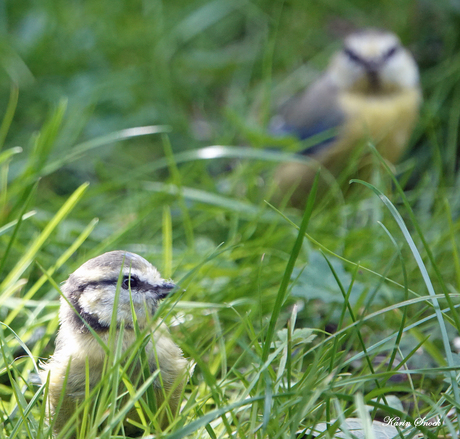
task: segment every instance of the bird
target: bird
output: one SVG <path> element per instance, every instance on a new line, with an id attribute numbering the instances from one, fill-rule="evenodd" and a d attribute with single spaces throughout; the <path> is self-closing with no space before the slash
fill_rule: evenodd
<path id="1" fill-rule="evenodd" d="M 163 279 L 157 269 L 140 255 L 126 251 L 118 250 L 108 252 L 87 261 L 71 274 L 61 287 L 62 293 L 59 314 L 59 329 L 57 334 L 55 351 L 48 362 L 41 364 L 40 376 L 42 383 L 49 383 L 48 398 L 46 402 L 48 420 L 58 434 L 76 410 L 76 405 L 84 399 L 86 394 L 85 386 L 88 380 L 91 391 L 101 379 L 104 373 L 107 351 L 92 333 L 96 333 L 105 345 L 110 344 L 111 325 L 115 325 L 115 339 L 109 349 L 120 344 L 124 353 L 136 342 L 136 327 L 151 337 L 145 347 L 149 373 L 154 374 L 159 368 L 159 373 L 153 382 L 156 407 L 162 410 L 157 417 L 162 429 L 168 427 L 170 415 L 177 415 L 188 363 L 181 350 L 173 341 L 165 324 L 155 323 L 155 314 L 161 300 L 168 296 L 175 287 L 173 281 Z M 140 382 L 143 370 L 139 363 L 132 362 L 129 366 L 131 383 Z M 138 432 L 132 423 L 125 422 L 125 433 L 130 435 Z M 138 414 L 133 406 L 127 417 L 139 422 Z M 121 383 L 119 393 L 127 391 Z M 86 371 L 87 363 L 89 367 L 89 378 Z"/>
<path id="2" fill-rule="evenodd" d="M 276 191 L 275 199 L 287 201 L 296 208 L 304 206 L 319 168 L 326 171 L 323 176 L 336 180 L 340 177 L 357 177 L 365 179 L 369 178 L 371 158 L 366 145 L 370 140 L 387 163 L 396 164 L 405 150 L 419 115 L 419 110 L 422 100 L 418 67 L 413 57 L 394 33 L 379 29 L 363 29 L 354 32 L 344 39 L 342 49 L 333 55 L 326 71 L 304 91 L 288 100 L 272 119 L 270 129 L 273 134 L 293 136 L 302 141 L 316 135 L 323 135 L 327 138 L 299 153 L 308 158 L 308 163 L 286 162 L 278 166 L 274 174 Z M 321 178 L 318 190 L 324 192 L 328 187 Z"/>

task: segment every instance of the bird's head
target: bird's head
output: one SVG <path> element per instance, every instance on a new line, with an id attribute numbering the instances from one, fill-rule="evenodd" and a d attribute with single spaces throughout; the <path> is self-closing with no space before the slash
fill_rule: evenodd
<path id="1" fill-rule="evenodd" d="M 419 75 L 416 63 L 409 51 L 402 46 L 397 36 L 390 32 L 371 29 L 353 33 L 345 39 L 343 49 L 334 56 L 328 70 L 333 80 L 341 90 L 347 90 L 367 94 L 383 94 L 397 92 L 409 88 L 418 87 Z"/>
<path id="2" fill-rule="evenodd" d="M 136 254 L 123 251 L 112 251 L 89 260 L 72 273 L 62 287 L 63 292 L 73 308 L 69 305 L 65 299 L 61 298 L 61 322 L 69 320 L 80 333 L 88 330 L 82 319 L 97 332 L 107 331 L 111 324 L 114 304 L 116 303 L 118 281 L 121 275 L 121 281 L 118 293 L 118 301 L 116 317 L 117 326 L 123 325 L 127 328 L 133 328 L 132 302 L 139 326 L 144 327 L 155 313 L 158 306 L 158 302 L 169 294 L 174 289 L 175 285 L 172 281 L 162 279 L 157 269 L 145 259 Z"/>

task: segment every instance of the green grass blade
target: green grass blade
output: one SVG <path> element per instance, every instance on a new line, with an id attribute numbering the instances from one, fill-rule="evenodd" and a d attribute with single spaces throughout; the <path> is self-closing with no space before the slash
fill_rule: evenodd
<path id="1" fill-rule="evenodd" d="M 18 101 L 19 88 L 14 82 L 11 86 L 10 96 L 5 114 L 3 118 L 2 122 L 0 126 L 0 150 L 4 147 L 5 140 L 10 128 L 16 109 Z M 0 161 L 1 164 L 1 158 Z"/>
<path id="2" fill-rule="evenodd" d="M 268 358 L 275 331 L 275 327 L 283 304 L 285 300 L 286 294 L 291 278 L 295 263 L 302 247 L 305 233 L 312 213 L 315 200 L 318 183 L 318 175 L 317 175 L 313 184 L 302 219 L 298 234 L 279 288 L 274 307 L 271 316 L 264 344 L 262 356 L 262 361 L 265 362 Z"/>
<path id="3" fill-rule="evenodd" d="M 388 209 L 397 223 L 404 237 L 410 248 L 419 268 L 432 301 L 439 327 L 441 332 L 442 340 L 447 361 L 447 364 L 451 367 L 455 365 L 450 345 L 450 343 L 446 327 L 439 303 L 432 283 L 426 268 L 419 252 L 402 217 L 387 197 L 380 191 L 369 183 L 359 180 L 351 180 L 364 185 L 376 193 L 384 204 Z M 451 371 L 450 378 L 454 393 L 455 398 L 460 404 L 460 393 L 455 373 Z"/>
<path id="4" fill-rule="evenodd" d="M 42 232 L 31 244 L 25 253 L 1 283 L 0 286 L 0 290 L 6 290 L 16 283 L 33 261 L 34 257 L 55 229 L 60 223 L 71 211 L 82 197 L 89 183 L 85 183 L 78 188 L 69 198 L 60 209 L 51 221 L 47 225 Z M 7 296 L 4 294 L 0 299 L 0 303 L 2 303 L 6 300 Z"/>

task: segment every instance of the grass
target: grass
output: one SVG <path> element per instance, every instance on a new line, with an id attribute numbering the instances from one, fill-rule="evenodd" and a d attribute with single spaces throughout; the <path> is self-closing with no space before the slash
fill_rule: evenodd
<path id="1" fill-rule="evenodd" d="M 224 437 L 307 438 L 311 427 L 328 428 L 323 437 L 333 437 L 339 419 L 360 418 L 363 424 L 390 416 L 407 421 L 409 426 L 400 428 L 400 437 L 458 437 L 459 398 L 457 381 L 459 316 L 460 264 L 458 252 L 459 216 L 457 160 L 459 45 L 452 5 L 443 2 L 420 9 L 413 21 L 413 2 L 317 4 L 216 1 L 155 3 L 97 1 L 90 4 L 42 1 L 41 5 L 5 5 L 1 56 L 5 71 L 0 78 L 3 117 L 0 127 L 0 409 L 3 423 L 0 438 L 51 438 L 44 416 L 47 386 L 33 383 L 38 360 L 51 356 L 58 323 L 58 284 L 86 260 L 109 250 L 124 249 L 140 253 L 182 289 L 164 302 L 158 316 L 171 327 L 172 336 L 196 368 L 185 389 L 181 413 L 166 432 L 157 431 L 154 413 L 146 412 L 145 433 L 166 438 L 219 438 Z M 425 101 L 409 154 L 398 167 L 398 179 L 392 185 L 351 183 L 361 188 L 346 201 L 337 196 L 331 204 L 314 197 L 305 212 L 269 206 L 270 174 L 296 145 L 288 142 L 269 154 L 263 147 L 274 143 L 265 130 L 274 103 L 312 80 L 336 46 L 337 35 L 326 26 L 339 23 L 349 26 L 378 25 L 395 30 L 414 52 L 421 67 Z M 134 389 L 129 403 L 119 399 L 117 383 L 123 375 L 117 349 L 106 376 L 97 390 L 98 407 L 81 404 L 84 421 L 76 437 L 123 437 L 120 419 L 130 406 L 149 397 L 146 386 Z M 441 419 L 441 426 L 415 426 L 417 418 Z M 391 174 L 382 170 L 382 182 Z"/>

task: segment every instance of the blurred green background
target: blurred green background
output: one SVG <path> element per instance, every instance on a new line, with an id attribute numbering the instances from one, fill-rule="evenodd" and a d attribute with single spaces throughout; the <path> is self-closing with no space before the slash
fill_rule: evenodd
<path id="1" fill-rule="evenodd" d="M 1 6 L 1 98 L 5 109 L 11 83 L 19 84 L 19 102 L 7 143 L 26 147 L 31 134 L 41 126 L 47 113 L 64 97 L 68 99 L 65 128 L 53 151 L 61 152 L 71 149 L 74 143 L 125 128 L 154 124 L 171 125 L 173 150 L 179 151 L 215 143 L 232 145 L 258 143 L 250 133 L 263 131 L 273 108 L 279 100 L 311 82 L 326 65 L 330 56 L 346 33 L 362 27 L 382 27 L 396 32 L 413 53 L 421 69 L 426 104 L 424 113 L 431 117 L 430 128 L 444 140 L 443 134 L 436 130 L 439 120 L 447 120 L 458 77 L 458 29 L 460 6 L 454 1 L 317 2 L 291 1 L 170 1 L 72 1 L 2 1 Z M 109 146 L 91 155 L 85 163 L 78 163 L 79 172 L 92 174 L 98 158 L 122 164 L 127 159 L 131 166 L 162 154 L 162 149 L 151 137 L 133 141 L 120 153 Z"/>
<path id="2" fill-rule="evenodd" d="M 164 181 L 168 175 L 167 169 L 149 170 L 148 164 L 165 155 L 163 141 L 160 135 L 140 136 L 121 142 L 109 142 L 73 157 L 68 164 L 58 160 L 75 153 L 75 145 L 128 128 L 149 125 L 166 125 L 170 127 L 169 138 L 174 153 L 216 144 L 260 148 L 267 147 L 267 123 L 279 102 L 313 81 L 326 66 L 329 58 L 347 32 L 363 27 L 382 27 L 394 31 L 413 53 L 421 69 L 424 104 L 421 117 L 407 155 L 409 187 L 414 188 L 421 181 L 453 185 L 456 171 L 460 59 L 458 54 L 460 6 L 456 1 L 349 1 L 345 2 L 265 1 L 90 1 L 1 1 L 0 52 L 2 66 L 0 79 L 1 109 L 5 112 L 12 84 L 19 86 L 19 99 L 5 147 L 20 146 L 25 150 L 12 161 L 8 175 L 11 180 L 21 174 L 38 131 L 65 98 L 67 107 L 42 157 L 40 166 L 56 161 L 53 172 L 33 165 L 36 177 L 43 176 L 37 195 L 39 205 L 52 211 L 84 181 L 91 181 L 93 194 L 79 212 L 85 217 L 97 216 L 102 220 L 98 230 L 114 230 L 141 206 L 148 212 L 149 195 L 139 190 L 144 180 Z M 263 203 L 262 181 L 275 165 L 256 162 L 240 165 L 224 159 L 183 165 L 180 170 L 183 185 L 231 195 L 250 202 Z M 151 210 L 164 203 L 163 195 L 155 194 Z M 3 210 L 6 220 L 13 218 L 17 211 L 6 206 Z M 216 242 L 225 240 L 226 231 L 219 227 Z M 148 243 L 149 237 L 142 228 L 142 240 Z M 231 178 L 224 176 L 232 169 Z"/>
<path id="3" fill-rule="evenodd" d="M 40 127 L 47 112 L 63 97 L 69 98 L 68 129 L 76 136 L 87 138 L 128 127 L 151 124 L 170 124 L 173 128 L 174 148 L 179 150 L 196 147 L 199 142 L 195 139 L 192 121 L 203 119 L 212 123 L 212 131 L 207 133 L 210 141 L 234 143 L 242 133 L 229 113 L 246 125 L 251 122 L 262 129 L 264 120 L 256 104 L 273 97 L 283 85 L 288 90 L 310 82 L 316 73 L 324 68 L 330 55 L 345 34 L 360 27 L 382 27 L 394 31 L 413 52 L 422 71 L 424 90 L 427 99 L 433 93 L 450 93 L 456 82 L 455 70 L 457 63 L 459 7 L 455 1 L 352 1 L 343 2 L 265 1 L 99 1 L 72 1 L 2 1 L 1 8 L 2 101 L 6 103 L 11 81 L 20 85 L 20 100 L 9 142 L 25 144 L 29 134 Z"/>

